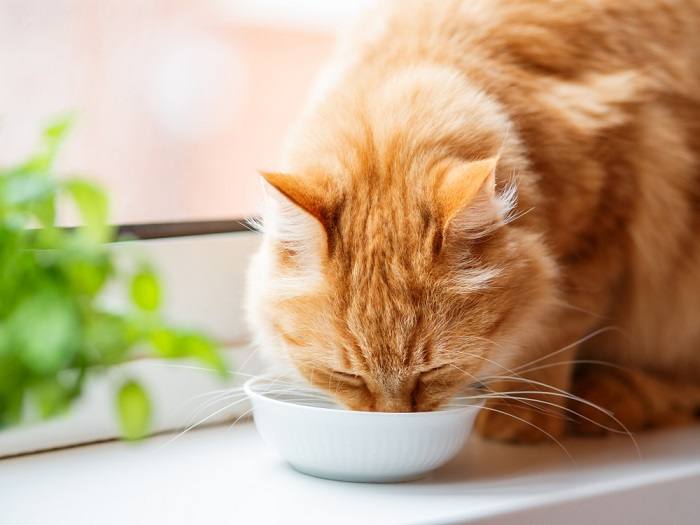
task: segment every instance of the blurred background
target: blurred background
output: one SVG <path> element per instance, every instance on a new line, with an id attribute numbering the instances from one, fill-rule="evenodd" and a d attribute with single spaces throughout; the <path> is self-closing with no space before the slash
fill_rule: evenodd
<path id="1" fill-rule="evenodd" d="M 0 0 L 0 166 L 19 160 L 34 148 L 41 127 L 50 117 L 69 111 L 75 112 L 76 123 L 60 159 L 59 168 L 93 177 L 107 188 L 112 197 L 112 222 L 119 224 L 188 221 L 237 218 L 257 213 L 260 202 L 260 187 L 256 170 L 275 167 L 284 133 L 297 115 L 321 66 L 333 50 L 334 33 L 370 1 L 367 0 Z M 63 222 L 72 222 L 64 213 Z"/>

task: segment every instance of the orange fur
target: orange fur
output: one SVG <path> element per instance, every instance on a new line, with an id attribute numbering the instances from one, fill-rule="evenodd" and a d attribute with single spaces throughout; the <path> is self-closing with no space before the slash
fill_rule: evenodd
<path id="1" fill-rule="evenodd" d="M 572 388 L 572 360 L 585 358 L 612 362 L 692 385 L 700 382 L 700 260 L 700 86 L 700 4 L 697 0 L 485 1 L 405 1 L 384 3 L 348 36 L 289 141 L 281 175 L 266 176 L 270 191 L 264 243 L 251 268 L 249 312 L 254 330 L 275 361 L 290 364 L 308 380 L 357 410 L 432 410 L 469 385 L 536 360 L 539 367 L 523 376 L 567 391 Z M 486 434 L 507 439 L 538 439 L 532 429 L 504 416 L 485 415 L 479 425 Z M 561 418 L 521 406 L 511 411 L 557 435 L 565 430 Z M 628 394 L 647 387 L 661 401 L 669 381 L 635 381 Z M 617 328 L 563 352 L 547 355 L 607 325 Z M 700 396 L 684 410 L 700 406 Z"/>

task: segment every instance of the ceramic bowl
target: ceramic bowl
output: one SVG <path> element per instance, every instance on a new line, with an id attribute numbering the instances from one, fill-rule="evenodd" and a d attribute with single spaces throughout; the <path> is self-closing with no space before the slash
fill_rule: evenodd
<path id="1" fill-rule="evenodd" d="M 449 407 L 431 412 L 398 413 L 353 411 L 341 408 L 328 397 L 306 390 L 291 391 L 278 385 L 273 379 L 259 377 L 248 380 L 244 388 L 252 403 L 255 424 L 259 433 L 268 444 L 276 449 L 291 466 L 304 473 L 327 479 L 358 482 L 395 482 L 416 479 L 445 464 L 459 452 L 470 433 L 480 405 L 464 407 Z"/>

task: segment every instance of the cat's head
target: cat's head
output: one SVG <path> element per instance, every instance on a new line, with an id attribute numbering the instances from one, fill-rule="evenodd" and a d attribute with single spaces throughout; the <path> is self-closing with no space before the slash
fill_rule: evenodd
<path id="1" fill-rule="evenodd" d="M 319 140 L 298 150 L 313 154 L 296 156 L 289 173 L 265 173 L 268 206 L 264 218 L 264 240 L 251 266 L 248 293 L 249 316 L 258 341 L 272 359 L 299 372 L 308 382 L 324 390 L 352 409 L 384 411 L 420 411 L 436 409 L 462 388 L 490 374 L 502 373 L 535 318 L 540 317 L 552 299 L 554 271 L 538 236 L 507 222 L 515 207 L 515 186 L 508 183 L 512 173 L 498 162 L 504 138 L 502 128 L 473 123 L 468 146 L 460 148 L 460 139 L 435 134 L 421 144 L 413 128 L 390 126 L 391 112 L 382 123 L 370 120 L 367 127 L 348 132 L 347 121 L 328 134 L 334 139 Z"/>

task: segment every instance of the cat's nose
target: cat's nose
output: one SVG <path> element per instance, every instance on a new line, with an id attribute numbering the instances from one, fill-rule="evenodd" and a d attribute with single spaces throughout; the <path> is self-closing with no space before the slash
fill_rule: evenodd
<path id="1" fill-rule="evenodd" d="M 375 401 L 374 411 L 379 412 L 411 412 L 415 411 L 415 406 L 411 399 L 405 399 L 394 397 L 380 399 Z"/>

